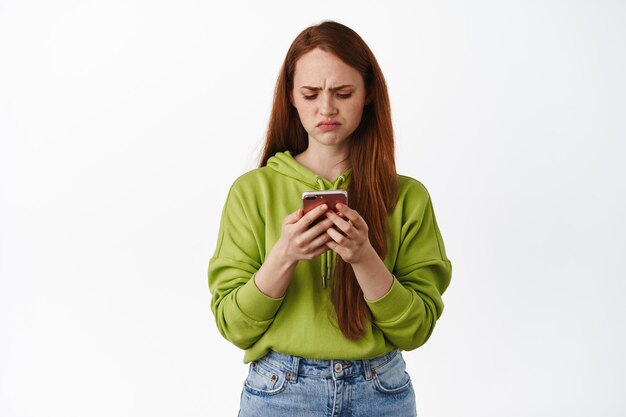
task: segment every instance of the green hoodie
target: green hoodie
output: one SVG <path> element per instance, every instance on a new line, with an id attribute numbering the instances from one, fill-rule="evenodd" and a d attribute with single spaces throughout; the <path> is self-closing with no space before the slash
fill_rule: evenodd
<path id="1" fill-rule="evenodd" d="M 341 188 L 348 189 L 352 170 L 346 171 L 332 183 L 299 164 L 288 151 L 278 153 L 268 160 L 267 166 L 253 170 L 239 177 L 231 187 L 223 211 L 216 249 L 209 263 L 208 276 L 209 288 L 212 294 L 211 307 L 220 333 L 228 340 L 245 351 L 244 363 L 263 357 L 270 350 L 308 358 L 357 360 L 375 357 L 396 349 L 413 350 L 428 340 L 443 309 L 442 295 L 450 282 L 451 268 L 436 221 L 429 195 L 425 187 L 414 178 L 398 175 L 399 187 L 397 204 L 389 216 L 388 248 L 384 263 L 395 278 L 390 290 L 378 300 L 366 300 L 372 314 L 372 323 L 367 325 L 364 336 L 356 341 L 344 337 L 338 327 L 335 313 L 328 291 L 322 284 L 322 277 L 334 261 L 334 253 L 328 252 L 311 261 L 299 261 L 294 271 L 292 280 L 284 296 L 280 298 L 269 297 L 256 288 L 253 277 L 280 236 L 282 224 L 286 216 L 301 207 L 301 194 L 305 191 Z"/>

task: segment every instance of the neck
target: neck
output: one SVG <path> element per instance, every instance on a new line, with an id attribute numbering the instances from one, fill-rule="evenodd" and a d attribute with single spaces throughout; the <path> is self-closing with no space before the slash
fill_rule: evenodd
<path id="1" fill-rule="evenodd" d="M 349 159 L 350 155 L 348 146 L 339 147 L 331 146 L 325 146 L 317 144 L 312 144 L 315 142 L 311 141 L 309 147 L 301 153 L 295 156 L 295 159 L 301 164 L 313 172 L 325 178 L 331 182 L 344 172 L 350 165 Z"/>

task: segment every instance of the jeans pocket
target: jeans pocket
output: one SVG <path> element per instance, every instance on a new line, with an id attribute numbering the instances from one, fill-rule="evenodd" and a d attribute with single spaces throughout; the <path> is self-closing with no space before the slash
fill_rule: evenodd
<path id="1" fill-rule="evenodd" d="M 244 389 L 252 394 L 262 396 L 276 395 L 285 389 L 287 380 L 284 374 L 268 367 L 263 366 L 258 363 L 253 362 L 250 367 L 250 371 L 244 383 Z"/>
<path id="2" fill-rule="evenodd" d="M 402 392 L 411 388 L 412 385 L 410 377 L 406 370 L 406 365 L 401 355 L 397 355 L 389 362 L 377 368 L 372 369 L 373 378 L 372 378 L 374 385 L 379 392 L 386 394 L 397 394 Z"/>

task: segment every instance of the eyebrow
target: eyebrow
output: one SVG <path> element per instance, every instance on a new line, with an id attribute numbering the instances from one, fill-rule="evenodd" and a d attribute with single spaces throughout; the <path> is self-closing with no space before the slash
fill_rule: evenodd
<path id="1" fill-rule="evenodd" d="M 330 91 L 334 91 L 339 90 L 346 88 L 354 88 L 354 86 L 352 85 L 342 85 L 338 86 L 330 88 Z M 320 91 L 323 89 L 320 87 L 306 86 L 302 86 L 299 88 L 304 89 L 305 89 L 313 91 Z"/>

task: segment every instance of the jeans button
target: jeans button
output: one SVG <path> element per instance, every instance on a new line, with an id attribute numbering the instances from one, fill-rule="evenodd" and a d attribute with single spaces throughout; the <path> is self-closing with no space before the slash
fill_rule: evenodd
<path id="1" fill-rule="evenodd" d="M 341 363 L 336 363 L 334 366 L 335 373 L 336 372 L 338 373 L 341 372 L 343 368 Z"/>

